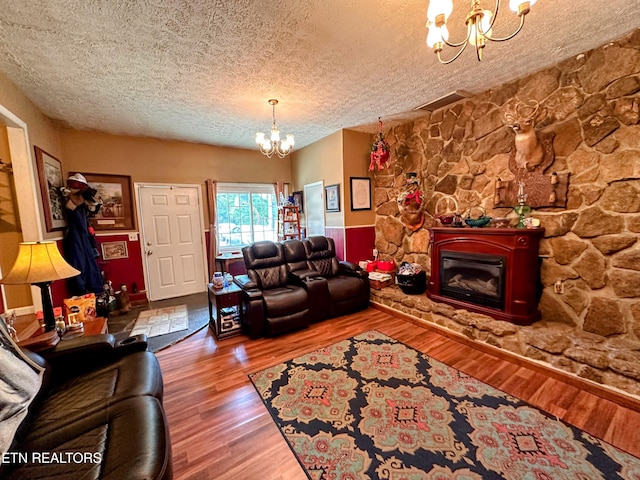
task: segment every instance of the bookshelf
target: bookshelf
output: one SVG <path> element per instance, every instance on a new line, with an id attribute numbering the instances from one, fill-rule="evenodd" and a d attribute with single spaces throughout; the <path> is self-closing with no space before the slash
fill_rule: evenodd
<path id="1" fill-rule="evenodd" d="M 290 239 L 301 239 L 299 215 L 298 208 L 295 206 L 281 206 L 278 210 L 278 240 L 282 241 Z"/>

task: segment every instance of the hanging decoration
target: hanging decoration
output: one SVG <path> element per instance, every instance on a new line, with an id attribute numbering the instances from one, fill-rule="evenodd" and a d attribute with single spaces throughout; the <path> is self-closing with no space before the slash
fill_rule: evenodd
<path id="1" fill-rule="evenodd" d="M 385 140 L 382 130 L 382 126 L 381 117 L 379 117 L 379 131 L 376 140 L 372 145 L 370 151 L 370 157 L 371 161 L 369 167 L 369 171 L 374 171 L 377 165 L 377 170 L 382 170 L 388 167 L 390 155 L 390 146 Z"/>
<path id="2" fill-rule="evenodd" d="M 425 216 L 424 217 L 425 204 L 423 194 L 420 188 L 419 181 L 415 172 L 407 173 L 402 191 L 398 195 L 397 199 L 400 216 L 401 221 L 405 227 L 412 231 L 416 231 L 424 224 Z"/>

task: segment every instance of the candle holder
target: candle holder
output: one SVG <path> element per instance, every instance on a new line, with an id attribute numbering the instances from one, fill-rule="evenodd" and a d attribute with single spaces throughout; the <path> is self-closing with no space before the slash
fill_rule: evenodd
<path id="1" fill-rule="evenodd" d="M 518 204 L 514 208 L 515 213 L 519 214 L 519 220 L 517 224 L 516 223 L 516 228 L 526 228 L 524 221 L 525 217 L 532 211 L 532 207 L 526 204 L 528 196 L 524 191 L 525 183 L 522 181 L 518 181 L 518 189 L 517 196 Z"/>
<path id="2" fill-rule="evenodd" d="M 526 228 L 524 221 L 525 217 L 533 210 L 529 205 L 523 204 L 519 204 L 512 208 L 519 215 L 519 219 L 517 224 L 516 224 L 515 228 Z"/>

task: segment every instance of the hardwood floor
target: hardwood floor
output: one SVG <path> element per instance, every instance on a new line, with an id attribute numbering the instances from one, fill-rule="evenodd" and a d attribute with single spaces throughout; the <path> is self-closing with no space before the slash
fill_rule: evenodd
<path id="1" fill-rule="evenodd" d="M 248 374 L 371 329 L 376 329 L 441 361 L 538 407 L 636 456 L 640 456 L 640 413 L 532 369 L 477 350 L 435 332 L 370 307 L 363 312 L 314 324 L 307 329 L 271 339 L 250 340 L 244 336 L 233 337 L 217 342 L 208 328 L 157 354 L 163 370 L 165 389 L 164 403 L 171 431 L 175 479 L 218 479 L 303 480 L 307 478 L 247 377 Z"/>

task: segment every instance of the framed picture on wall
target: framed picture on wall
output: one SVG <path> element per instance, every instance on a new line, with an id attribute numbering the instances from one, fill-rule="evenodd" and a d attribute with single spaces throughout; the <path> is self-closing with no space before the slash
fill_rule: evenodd
<path id="1" fill-rule="evenodd" d="M 129 257 L 128 252 L 127 241 L 114 241 L 112 242 L 105 242 L 101 243 L 102 255 L 104 260 L 124 259 Z"/>
<path id="2" fill-rule="evenodd" d="M 91 218 L 91 223 L 96 230 L 134 230 L 134 225 L 132 203 L 132 198 L 131 181 L 129 176 L 83 173 L 89 185 L 97 191 L 95 198 L 103 203 L 97 215 Z"/>
<path id="3" fill-rule="evenodd" d="M 351 208 L 352 211 L 361 210 L 371 210 L 371 187 L 370 178 L 366 177 L 350 177 Z"/>
<path id="4" fill-rule="evenodd" d="M 61 161 L 36 146 L 34 146 L 35 154 L 43 206 L 44 216 L 47 232 L 61 230 L 66 227 L 66 221 L 64 215 L 64 199 L 60 190 L 64 185 Z"/>
<path id="5" fill-rule="evenodd" d="M 335 184 L 333 185 L 325 186 L 325 212 L 340 212 L 340 195 L 339 184 Z"/>
<path id="6" fill-rule="evenodd" d="M 295 191 L 292 193 L 294 206 L 298 208 L 298 213 L 303 213 L 304 202 L 303 201 L 303 192 L 301 191 Z"/>

